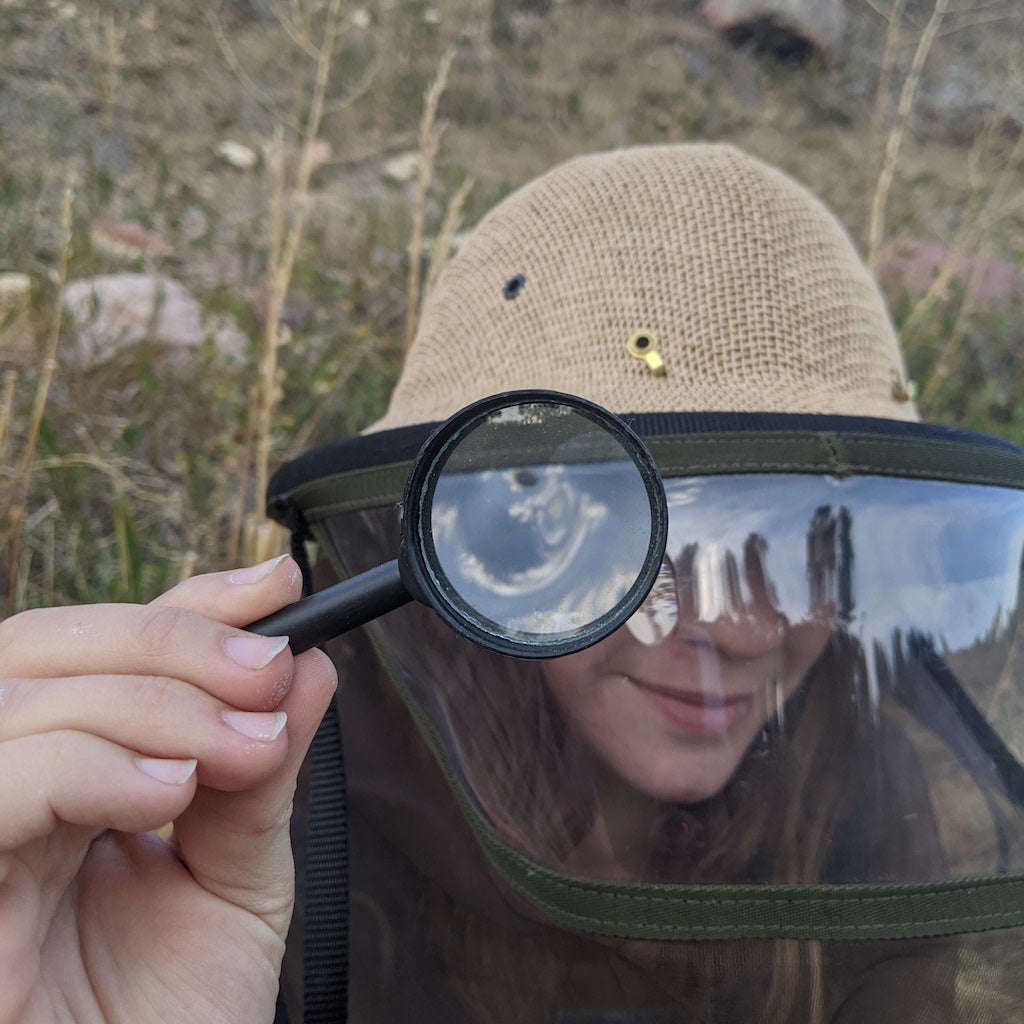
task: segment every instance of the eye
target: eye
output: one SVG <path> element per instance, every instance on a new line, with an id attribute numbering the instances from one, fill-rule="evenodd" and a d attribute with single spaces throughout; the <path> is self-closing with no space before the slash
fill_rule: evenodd
<path id="1" fill-rule="evenodd" d="M 515 275 L 506 281 L 503 288 L 503 295 L 505 299 L 510 300 L 516 299 L 525 286 L 526 279 L 522 272 Z"/>

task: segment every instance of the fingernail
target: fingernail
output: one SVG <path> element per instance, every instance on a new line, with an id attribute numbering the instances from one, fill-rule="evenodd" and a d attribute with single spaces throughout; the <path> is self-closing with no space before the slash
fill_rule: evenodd
<path id="1" fill-rule="evenodd" d="M 224 645 L 228 657 L 240 666 L 250 669 L 262 669 L 284 650 L 288 643 L 288 637 L 266 637 L 253 634 L 237 634 L 226 637 Z"/>
<path id="2" fill-rule="evenodd" d="M 273 741 L 282 732 L 287 720 L 287 715 L 283 712 L 266 713 L 226 710 L 221 712 L 221 719 L 235 731 L 248 738 L 263 741 Z"/>
<path id="3" fill-rule="evenodd" d="M 250 584 L 258 582 L 271 574 L 274 570 L 288 555 L 284 554 L 255 565 L 236 569 L 228 577 L 229 582 L 239 584 Z"/>
<path id="4" fill-rule="evenodd" d="M 152 778 L 169 785 L 182 785 L 190 778 L 196 769 L 197 759 L 163 759 L 139 757 L 135 760 L 139 769 Z"/>

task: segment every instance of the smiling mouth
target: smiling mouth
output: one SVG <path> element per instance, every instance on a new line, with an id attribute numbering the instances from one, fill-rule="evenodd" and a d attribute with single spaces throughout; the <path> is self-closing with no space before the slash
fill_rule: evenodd
<path id="1" fill-rule="evenodd" d="M 630 676 L 623 676 L 624 680 L 670 725 L 683 732 L 701 735 L 720 735 L 732 732 L 745 722 L 753 711 L 755 703 L 754 698 L 748 695 L 729 697 L 701 692 L 682 692 L 642 682 Z"/>

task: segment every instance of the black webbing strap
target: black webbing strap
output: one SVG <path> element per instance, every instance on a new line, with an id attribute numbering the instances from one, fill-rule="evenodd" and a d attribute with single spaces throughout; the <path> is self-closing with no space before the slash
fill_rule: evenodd
<path id="1" fill-rule="evenodd" d="M 303 922 L 303 988 L 304 1024 L 343 1024 L 347 1016 L 348 970 L 348 862 L 345 775 L 337 707 L 332 704 L 316 733 L 310 751 L 309 811 L 305 871 L 305 902 Z"/>
<path id="2" fill-rule="evenodd" d="M 344 1024 L 347 1018 L 348 964 L 348 845 L 345 767 L 337 706 L 332 702 L 319 726 L 307 756 L 308 778 L 308 800 L 304 856 L 300 867 L 304 871 L 302 933 L 303 983 L 303 1024 Z M 304 596 L 312 591 L 312 574 L 304 541 L 310 536 L 298 507 L 288 504 L 282 511 L 291 533 L 291 552 L 301 570 Z M 283 1018 L 280 1003 L 277 1020 Z"/>
<path id="3" fill-rule="evenodd" d="M 277 505 L 277 511 L 280 518 L 286 525 L 290 532 L 290 552 L 300 569 L 302 580 L 302 590 L 303 596 L 308 596 L 312 589 L 312 574 L 305 542 L 309 537 L 308 529 L 301 512 L 296 505 L 283 501 Z"/>

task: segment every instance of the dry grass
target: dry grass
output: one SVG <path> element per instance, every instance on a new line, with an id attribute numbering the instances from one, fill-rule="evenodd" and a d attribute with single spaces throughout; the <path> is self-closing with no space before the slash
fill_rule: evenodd
<path id="1" fill-rule="evenodd" d="M 253 397 L 243 445 L 236 502 L 228 548 L 228 561 L 258 562 L 280 550 L 284 538 L 278 526 L 267 520 L 262 510 L 262 496 L 266 494 L 273 443 L 274 414 L 282 395 L 282 375 L 279 364 L 279 352 L 289 333 L 281 326 L 281 314 L 310 209 L 310 185 L 316 159 L 316 150 L 330 79 L 345 21 L 343 0 L 330 0 L 316 30 L 318 4 L 293 0 L 288 9 L 275 9 L 282 28 L 295 47 L 298 61 L 291 115 L 279 124 L 267 156 L 270 187 L 269 223 L 263 328 Z M 250 476 L 254 478 L 256 507 L 246 513 Z M 306 88 L 307 64 L 312 63 L 312 83 Z M 349 99 L 354 100 L 370 83 L 366 80 Z M 289 152 L 298 154 L 292 163 L 286 158 Z"/>
<path id="2" fill-rule="evenodd" d="M 946 243 L 952 254 L 925 295 L 910 296 L 897 311 L 929 417 L 951 419 L 964 356 L 981 345 L 1003 346 L 992 366 L 1010 362 L 1020 317 L 993 326 L 979 343 L 973 281 L 956 279 L 964 258 L 988 253 L 1009 262 L 1024 254 L 1017 79 L 1000 70 L 1005 96 L 971 127 L 972 140 L 950 143 L 935 97 L 946 70 L 971 63 L 973 48 L 1019 29 L 1020 17 L 1004 0 L 969 7 L 964 0 L 877 0 L 880 17 L 854 2 L 852 48 L 832 66 L 785 67 L 728 46 L 694 18 L 646 0 L 533 10 L 448 0 L 429 5 L 349 5 L 340 0 L 269 0 L 257 18 L 254 5 L 201 7 L 185 0 L 131 20 L 121 0 L 60 23 L 20 0 L 5 9 L 16 23 L 0 71 L 13 106 L 25 105 L 18 136 L 0 134 L 0 268 L 29 272 L 36 308 L 57 309 L 60 187 L 68 163 L 79 169 L 78 218 L 67 272 L 72 277 L 150 267 L 178 278 L 213 311 L 233 316 L 251 339 L 252 352 L 240 364 L 225 365 L 203 349 L 181 376 L 165 377 L 143 348 L 81 373 L 27 366 L 0 374 L 0 464 L 6 485 L 22 479 L 23 447 L 31 432 L 37 386 L 49 391 L 24 494 L 7 486 L 0 502 L 22 505 L 15 605 L 151 593 L 186 570 L 258 558 L 281 543 L 261 513 L 269 467 L 313 443 L 358 429 L 380 414 L 405 347 L 460 229 L 511 189 L 561 158 L 608 146 L 702 138 L 732 140 L 809 183 L 861 239 L 871 236 L 872 261 L 884 258 L 886 237 L 905 233 Z M 91 246 L 91 226 L 100 219 L 133 222 L 166 241 L 163 254 L 135 262 Z M 216 148 L 226 137 L 244 142 L 257 155 L 258 169 L 242 172 L 217 163 Z M 405 187 L 384 179 L 385 162 L 413 147 L 419 151 L 416 179 Z M 979 399 L 971 425 L 1002 429 Z M 54 69 L 45 91 L 33 86 L 40 65 Z"/>
<path id="3" fill-rule="evenodd" d="M 879 173 L 872 196 L 868 221 L 866 262 L 872 273 L 878 275 L 882 249 L 885 238 L 886 214 L 890 192 L 897 169 L 900 151 L 918 90 L 925 61 L 932 48 L 947 11 L 949 0 L 935 0 L 929 19 L 919 36 L 913 57 L 903 81 L 895 116 L 887 135 Z M 880 103 L 875 108 L 879 111 L 888 87 L 892 64 L 892 56 L 903 11 L 903 4 L 901 0 L 895 6 L 890 19 L 886 50 L 879 82 Z"/>
<path id="4" fill-rule="evenodd" d="M 911 309 L 902 325 L 902 337 L 906 346 L 911 349 L 921 343 L 916 334 L 927 329 L 929 320 L 947 297 L 965 262 L 971 266 L 952 324 L 943 324 L 943 337 L 934 341 L 936 355 L 932 371 L 920 397 L 926 404 L 946 382 L 953 371 L 955 358 L 964 341 L 971 316 L 977 309 L 977 298 L 982 278 L 995 254 L 994 237 L 999 224 L 1024 212 L 1024 199 L 1019 190 L 1018 175 L 1024 163 L 1024 129 L 1017 127 L 1015 138 L 1007 142 L 1005 126 L 1006 101 L 1018 91 L 1024 79 L 1019 72 L 1011 75 L 1010 84 L 968 155 L 973 188 L 966 200 L 960 221 L 944 262 L 927 290 Z"/>
<path id="5" fill-rule="evenodd" d="M 56 366 L 62 313 L 63 288 L 66 282 L 72 242 L 72 226 L 74 190 L 70 182 L 65 189 L 61 210 L 56 272 L 56 288 L 51 323 L 40 367 L 28 426 L 13 473 L 0 500 L 0 564 L 7 563 L 7 583 L 4 614 L 9 615 L 14 610 L 19 578 L 22 530 L 28 506 L 40 430 Z M 3 437 L 6 441 L 12 405 L 14 381 L 9 376 L 4 398 Z"/>
<path id="6" fill-rule="evenodd" d="M 129 26 L 129 15 L 124 15 L 121 21 L 113 11 L 101 11 L 95 13 L 101 42 L 99 64 L 96 70 L 96 86 L 99 103 L 104 113 L 108 114 L 112 111 L 117 94 L 125 61 L 124 48 Z"/>
<path id="7" fill-rule="evenodd" d="M 437 108 L 447 83 L 455 53 L 450 48 L 442 57 L 436 74 L 426 94 L 420 125 L 416 185 L 413 205 L 412 226 L 407 247 L 408 269 L 407 306 L 404 341 L 406 351 L 411 345 L 415 335 L 420 307 L 421 269 L 426 198 L 445 126 L 437 123 Z"/>

